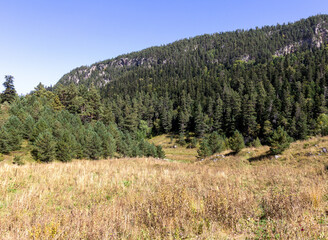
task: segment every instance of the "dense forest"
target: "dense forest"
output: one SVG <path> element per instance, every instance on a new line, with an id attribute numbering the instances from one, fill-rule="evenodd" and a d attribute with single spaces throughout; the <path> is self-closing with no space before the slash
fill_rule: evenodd
<path id="1" fill-rule="evenodd" d="M 327 112 L 328 86 L 328 15 L 319 15 L 290 24 L 252 29 L 248 31 L 240 30 L 232 32 L 205 35 L 183 40 L 161 47 L 154 47 L 98 63 L 88 67 L 79 68 L 64 76 L 55 87 L 55 91 L 62 91 L 63 85 L 77 84 L 79 86 L 96 86 L 100 90 L 103 108 L 109 121 L 114 121 L 120 128 L 132 130 L 137 127 L 139 119 L 146 121 L 153 134 L 174 132 L 184 136 L 188 133 L 194 133 L 199 137 L 214 131 L 229 137 L 237 130 L 243 134 L 247 143 L 259 137 L 265 144 L 272 130 L 282 126 L 293 139 L 303 139 L 317 132 L 317 119 Z M 69 87 L 73 90 L 77 86 L 71 85 Z M 81 108 L 75 112 L 81 113 Z"/>
<path id="2" fill-rule="evenodd" d="M 31 154 L 37 160 L 43 162 L 50 162 L 56 159 L 65 162 L 72 160 L 74 158 L 80 159 L 84 158 L 97 160 L 96 159 L 112 157 L 135 157 L 148 156 L 164 158 L 165 156 L 161 146 L 156 146 L 147 142 L 145 138 L 149 135 L 150 129 L 145 122 L 141 121 L 137 128 L 133 133 L 118 129 L 115 123 L 111 122 L 104 122 L 99 119 L 99 109 L 101 105 L 99 94 L 95 89 L 90 91 L 85 88 L 84 95 L 80 94 L 81 102 L 89 102 L 90 105 L 84 107 L 86 114 L 84 115 L 71 114 L 73 105 L 65 106 L 60 102 L 66 103 L 62 98 L 66 93 L 61 91 L 61 95 L 52 92 L 45 89 L 43 85 L 39 84 L 32 93 L 22 97 L 18 97 L 14 88 L 12 76 L 7 76 L 4 85 L 6 89 L 1 95 L 2 109 L 8 109 L 10 117 L 0 122 L 0 153 L 6 154 L 20 149 L 24 140 L 28 142 L 31 147 Z"/>
<path id="3" fill-rule="evenodd" d="M 19 135 L 37 145 L 55 139 L 57 158 L 67 159 L 88 157 L 94 159 L 101 157 L 112 156 L 116 153 L 122 156 L 163 156 L 162 149 L 147 143 L 144 138 L 165 133 L 175 134 L 182 145 L 187 144 L 191 147 L 197 146 L 197 139 L 201 139 L 200 156 L 206 156 L 224 149 L 228 145 L 236 151 L 244 144 L 272 144 L 282 138 L 287 142 L 317 134 L 328 135 L 328 15 L 319 15 L 293 23 L 253 29 L 199 36 L 182 40 L 163 46 L 150 48 L 94 64 L 89 67 L 78 68 L 67 74 L 53 87 L 45 88 L 40 84 L 32 93 L 26 96 L 7 101 L 12 103 L 10 108 L 11 116 L 1 129 L 0 147 L 8 152 L 15 149 L 11 147 L 6 148 L 6 136 L 16 136 L 9 131 L 20 131 Z M 71 156 L 60 156 L 64 151 L 60 148 L 73 149 Z M 32 153 L 44 156 L 36 146 Z M 212 145 L 222 139 L 222 146 L 217 148 Z M 4 103 L 6 91 L 1 98 Z"/>

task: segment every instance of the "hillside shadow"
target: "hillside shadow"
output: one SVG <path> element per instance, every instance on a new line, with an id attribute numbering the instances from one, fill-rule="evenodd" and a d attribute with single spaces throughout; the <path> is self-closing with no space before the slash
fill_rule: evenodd
<path id="1" fill-rule="evenodd" d="M 265 159 L 266 158 L 274 156 L 268 151 L 268 152 L 265 153 L 265 154 L 258 156 L 249 158 L 248 161 L 251 162 L 261 161 Z"/>

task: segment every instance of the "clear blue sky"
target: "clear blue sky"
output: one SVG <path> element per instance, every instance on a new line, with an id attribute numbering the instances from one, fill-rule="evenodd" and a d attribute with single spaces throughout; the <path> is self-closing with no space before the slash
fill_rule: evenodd
<path id="1" fill-rule="evenodd" d="M 0 82 L 4 82 L 4 76 L 9 74 L 15 77 L 15 86 L 18 93 L 23 94 L 30 92 L 40 82 L 46 85 L 53 85 L 66 73 L 73 69 L 82 65 L 89 65 L 97 61 L 108 59 L 121 54 L 139 50 L 152 46 L 166 44 L 184 38 L 203 34 L 240 29 L 247 29 L 259 26 L 291 22 L 320 13 L 328 14 L 328 0 L 277 0 L 273 1 L 253 0 L 229 0 L 224 1 L 216 0 L 169 0 L 161 1 L 139 0 L 114 1 L 106 0 L 0 0 Z M 0 91 L 4 91 L 1 84 Z"/>

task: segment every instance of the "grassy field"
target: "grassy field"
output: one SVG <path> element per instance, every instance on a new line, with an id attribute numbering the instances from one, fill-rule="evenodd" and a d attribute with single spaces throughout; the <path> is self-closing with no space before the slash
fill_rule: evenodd
<path id="1" fill-rule="evenodd" d="M 160 135 L 150 139 L 150 142 L 155 144 L 156 145 L 161 145 L 166 154 L 166 158 L 170 160 L 186 162 L 193 162 L 197 160 L 197 149 L 195 148 L 189 148 L 183 147 L 178 144 L 177 143 L 177 136 L 176 136 L 171 140 L 169 135 Z"/>
<path id="2" fill-rule="evenodd" d="M 328 155 L 321 152 L 323 147 L 328 147 L 328 137 L 325 138 L 313 138 L 307 141 L 293 143 L 290 149 L 277 159 L 266 155 L 267 147 L 245 149 L 239 155 L 232 155 L 225 151 L 225 155 L 214 156 L 201 162 L 183 162 L 141 158 L 137 159 L 115 159 L 95 161 L 80 160 L 65 164 L 57 162 L 46 164 L 28 163 L 23 166 L 12 165 L 8 159 L 0 163 L 0 239 L 328 239 Z"/>

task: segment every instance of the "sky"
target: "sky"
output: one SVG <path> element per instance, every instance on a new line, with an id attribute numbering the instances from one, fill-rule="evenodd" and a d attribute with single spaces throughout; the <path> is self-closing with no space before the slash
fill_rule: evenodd
<path id="1" fill-rule="evenodd" d="M 205 34 L 251 28 L 292 22 L 318 14 L 328 14 L 328 0 L 276 0 L 272 1 L 254 0 L 197 0 L 167 0 L 163 1 L 145 0 L 127 0 L 123 1 L 97 0 L 0 0 L 0 83 L 4 82 L 4 75 L 11 75 L 15 77 L 14 84 L 18 94 L 27 94 L 37 86 L 40 82 L 47 86 L 54 85 L 65 74 L 77 67 L 84 65 L 88 65 L 126 53 L 141 50 L 148 47 L 166 44 L 181 39 Z M 0 91 L 4 90 L 1 84 Z"/>

